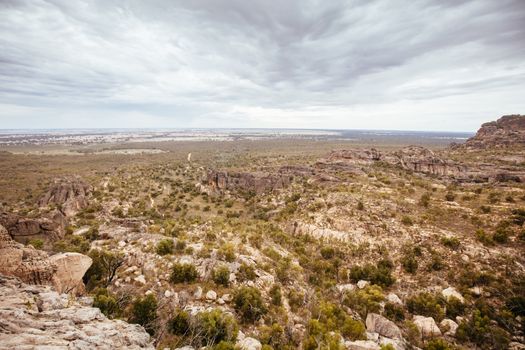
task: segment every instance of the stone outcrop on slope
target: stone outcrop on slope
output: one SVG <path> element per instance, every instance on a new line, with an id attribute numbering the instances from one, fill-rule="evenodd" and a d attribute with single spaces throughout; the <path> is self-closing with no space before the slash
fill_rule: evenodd
<path id="1" fill-rule="evenodd" d="M 64 215 L 56 210 L 46 215 L 49 217 L 35 218 L 25 218 L 13 213 L 0 212 L 0 224 L 6 228 L 13 239 L 21 243 L 26 244 L 29 240 L 38 238 L 46 240 L 57 240 L 63 237 L 65 232 L 66 221 Z"/>
<path id="2" fill-rule="evenodd" d="M 57 254 L 49 257 L 47 253 L 33 248 L 32 246 L 27 247 L 14 241 L 4 227 L 0 225 L 0 274 L 16 277 L 27 283 L 36 284 L 52 285 L 60 292 L 75 292 L 83 288 L 82 277 L 93 262 L 88 256 L 76 253 L 67 253 Z"/>
<path id="3" fill-rule="evenodd" d="M 237 191 L 250 192 L 258 194 L 275 190 L 282 189 L 290 185 L 291 181 L 289 174 L 277 173 L 253 172 L 231 172 L 210 170 L 203 179 L 202 184 L 213 192 Z"/>
<path id="4" fill-rule="evenodd" d="M 481 128 L 477 132 L 475 136 L 466 141 L 465 145 L 455 145 L 455 147 L 464 147 L 468 149 L 508 148 L 509 147 L 525 147 L 525 115 L 507 115 L 497 119 L 499 120 L 482 124 Z"/>
<path id="5" fill-rule="evenodd" d="M 101 313 L 99 309 L 83 305 L 64 294 L 60 295 L 48 286 L 42 286 L 28 285 L 16 278 L 0 275 L 0 349 L 82 349 L 154 349 L 149 336 L 141 326 L 127 323 L 120 320 L 109 320 Z"/>
<path id="6" fill-rule="evenodd" d="M 391 152 L 381 152 L 375 149 L 338 150 L 332 152 L 322 159 L 317 162 L 316 167 L 338 170 L 336 169 L 355 171 L 361 167 L 371 165 L 377 162 L 381 162 L 419 173 L 441 176 L 460 176 L 466 171 L 465 167 L 448 160 L 439 157 L 432 151 L 426 148 L 418 146 L 409 146 L 397 151 Z"/>
<path id="7" fill-rule="evenodd" d="M 84 208 L 88 205 L 88 197 L 93 188 L 79 177 L 75 177 L 71 177 L 55 179 L 55 181 L 45 194 L 39 199 L 38 204 L 41 207 L 45 207 L 51 205 L 56 205 L 62 212 L 65 216 L 73 216 L 80 210 Z"/>

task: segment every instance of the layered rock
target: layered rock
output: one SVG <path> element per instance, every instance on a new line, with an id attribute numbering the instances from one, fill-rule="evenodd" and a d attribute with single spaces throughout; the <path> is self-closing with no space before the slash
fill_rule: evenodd
<path id="1" fill-rule="evenodd" d="M 109 320 L 96 308 L 85 306 L 76 301 L 71 299 L 64 295 L 60 295 L 47 286 L 36 286 L 28 285 L 16 278 L 8 277 L 0 275 L 0 349 L 118 349 L 154 349 L 149 336 L 141 326 L 127 323 L 119 320 Z"/>
<path id="2" fill-rule="evenodd" d="M 507 115 L 498 119 L 498 120 L 482 124 L 481 128 L 477 132 L 475 136 L 466 141 L 463 147 L 471 149 L 503 148 L 516 147 L 525 147 L 525 115 Z"/>
<path id="3" fill-rule="evenodd" d="M 0 274 L 17 277 L 25 283 L 36 284 L 52 285 L 60 292 L 75 292 L 81 290 L 83 286 L 82 281 L 83 276 L 92 263 L 92 259 L 82 254 L 74 253 L 67 253 L 57 254 L 49 257 L 47 253 L 36 249 L 30 246 L 26 247 L 21 244 L 14 241 L 4 227 L 0 225 Z"/>
<path id="4" fill-rule="evenodd" d="M 258 194 L 275 190 L 282 189 L 290 185 L 291 181 L 292 180 L 288 174 L 281 173 L 247 172 L 231 172 L 211 170 L 207 173 L 202 182 L 202 184 L 213 192 L 237 191 L 246 192 L 252 192 Z"/>
<path id="5" fill-rule="evenodd" d="M 36 218 L 25 218 L 13 213 L 8 213 L 4 212 L 0 213 L 0 224 L 6 228 L 13 239 L 21 243 L 26 244 L 29 240 L 38 238 L 46 240 L 56 240 L 61 238 L 64 236 L 66 223 L 64 215 L 58 211 L 53 211 L 47 214 L 48 217 Z"/>
<path id="6" fill-rule="evenodd" d="M 88 196 L 92 190 L 92 187 L 86 183 L 79 177 L 70 177 L 64 178 L 56 179 L 52 185 L 44 195 L 39 199 L 38 204 L 39 206 L 43 207 L 51 205 L 57 206 L 66 216 L 73 216 L 80 210 L 84 208 L 88 205 Z"/>
<path id="7" fill-rule="evenodd" d="M 344 170 L 357 171 L 360 167 L 370 165 L 377 162 L 381 162 L 400 167 L 404 169 L 416 172 L 439 176 L 458 176 L 465 172 L 465 167 L 439 157 L 432 151 L 426 148 L 418 146 L 408 146 L 398 151 L 382 153 L 375 149 L 340 150 L 331 152 L 328 156 L 318 161 L 316 166 L 322 168 L 340 169 Z"/>

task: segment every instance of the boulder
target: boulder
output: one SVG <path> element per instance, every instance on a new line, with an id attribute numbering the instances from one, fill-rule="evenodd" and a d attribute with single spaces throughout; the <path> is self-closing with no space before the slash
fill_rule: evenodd
<path id="1" fill-rule="evenodd" d="M 447 335 L 454 336 L 456 333 L 458 326 L 458 324 L 454 321 L 450 319 L 445 319 L 440 322 L 440 325 L 443 330 L 444 330 L 444 334 Z"/>
<path id="2" fill-rule="evenodd" d="M 397 325 L 393 322 L 382 316 L 378 314 L 372 313 L 368 313 L 366 320 L 366 327 L 367 331 L 377 333 L 382 336 L 389 338 L 398 339 L 402 339 L 401 331 Z"/>
<path id="3" fill-rule="evenodd" d="M 236 343 L 237 347 L 241 350 L 261 350 L 262 346 L 262 344 L 256 339 L 250 337 L 246 337 Z"/>
<path id="4" fill-rule="evenodd" d="M 53 255 L 49 258 L 50 262 L 55 265 L 57 269 L 53 277 L 53 283 L 56 290 L 61 293 L 67 293 L 72 291 L 76 291 L 83 287 L 82 278 L 92 264 L 92 259 L 85 255 L 77 253 L 70 252 Z"/>
<path id="5" fill-rule="evenodd" d="M 389 293 L 386 298 L 388 302 L 395 304 L 402 305 L 403 303 L 399 297 L 395 294 L 393 293 Z"/>
<path id="6" fill-rule="evenodd" d="M 435 321 L 432 317 L 427 317 L 418 315 L 413 317 L 413 321 L 416 326 L 421 334 L 422 338 L 428 338 L 437 337 L 441 336 L 441 332 Z"/>
<path id="7" fill-rule="evenodd" d="M 211 290 L 209 290 L 206 294 L 205 296 L 207 300 L 212 301 L 217 299 L 217 293 L 215 291 Z"/>
<path id="8" fill-rule="evenodd" d="M 464 303 L 464 299 L 462 295 L 453 287 L 449 287 L 445 289 L 442 292 L 443 297 L 448 301 L 452 298 L 455 298 Z"/>

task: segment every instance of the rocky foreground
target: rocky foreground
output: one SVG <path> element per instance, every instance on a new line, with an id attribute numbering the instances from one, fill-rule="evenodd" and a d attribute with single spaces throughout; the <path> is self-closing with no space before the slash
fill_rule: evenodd
<path id="1" fill-rule="evenodd" d="M 0 350 L 51 349 L 85 350 L 98 349 L 154 349 L 149 336 L 141 326 L 132 324 L 119 320 L 110 320 L 101 313 L 100 309 L 91 307 L 92 299 L 88 297 L 76 299 L 67 294 L 59 294 L 49 286 L 35 285 L 29 285 L 16 278 L 0 275 Z"/>

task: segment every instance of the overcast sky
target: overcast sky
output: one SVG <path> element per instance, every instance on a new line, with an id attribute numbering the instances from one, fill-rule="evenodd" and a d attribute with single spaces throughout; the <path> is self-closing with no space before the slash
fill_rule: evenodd
<path id="1" fill-rule="evenodd" d="M 525 0 L 346 1 L 330 0 L 106 0 L 95 1 L 63 0 L 0 0 L 0 128 L 173 127 L 264 127 L 473 131 L 483 122 L 495 119 L 504 114 L 525 113 Z"/>

